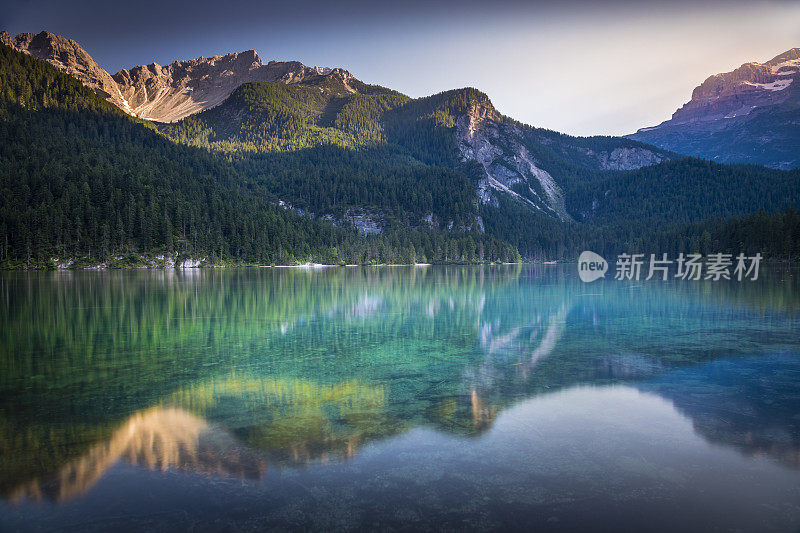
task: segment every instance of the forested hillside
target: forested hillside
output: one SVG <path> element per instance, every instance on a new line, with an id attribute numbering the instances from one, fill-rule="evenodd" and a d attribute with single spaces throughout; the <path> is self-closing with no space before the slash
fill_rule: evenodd
<path id="1" fill-rule="evenodd" d="M 380 262 L 512 260 L 517 257 L 513 248 L 478 232 L 395 231 L 368 237 L 349 227 L 340 227 L 278 205 L 278 197 L 251 176 L 209 152 L 176 144 L 156 132 L 151 125 L 126 116 L 71 77 L 61 74 L 49 65 L 4 46 L 0 50 L 0 259 L 7 266 L 45 264 L 52 258 L 73 258 L 85 264 L 105 261 L 117 264 L 136 263 L 130 254 L 183 253 L 217 262 L 289 263 L 311 261 L 327 262 Z"/>
<path id="2" fill-rule="evenodd" d="M 575 221 L 561 222 L 531 211 L 512 199 L 503 200 L 499 209 L 484 205 L 482 212 L 488 232 L 514 245 L 524 257 L 543 259 L 555 257 L 575 258 L 583 250 L 593 250 L 609 257 L 624 251 L 654 253 L 659 252 L 722 251 L 755 253 L 760 250 L 774 258 L 800 258 L 797 208 L 800 203 L 800 173 L 779 171 L 761 167 L 741 165 L 721 165 L 708 161 L 686 158 L 634 171 L 590 174 L 565 184 L 566 197 Z M 755 205 L 759 214 L 752 214 Z"/>
<path id="3" fill-rule="evenodd" d="M 515 246 L 526 259 L 570 258 L 588 248 L 610 252 L 625 249 L 646 234 L 674 229 L 699 221 L 743 215 L 762 209 L 771 212 L 798 205 L 800 182 L 799 172 L 782 172 L 754 166 L 726 166 L 656 150 L 638 142 L 607 137 L 577 138 L 521 124 L 497 113 L 486 95 L 475 89 L 454 90 L 415 100 L 385 89 L 353 94 L 338 87 L 324 88 L 264 82 L 243 84 L 222 106 L 159 128 L 177 141 L 201 147 L 220 154 L 282 199 L 303 210 L 340 218 L 355 212 L 376 214 L 390 228 L 399 225 L 471 228 L 483 226 L 486 232 Z M 562 195 L 566 216 L 560 216 L 542 200 L 549 177 L 555 185 L 554 195 Z M 494 180 L 495 191 L 487 192 L 487 176 Z M 521 156 L 531 161 L 530 170 L 518 163 Z"/>
<path id="4" fill-rule="evenodd" d="M 796 204 L 800 196 L 800 171 L 785 172 L 752 165 L 724 165 L 705 160 L 684 158 L 624 173 L 601 174 L 590 179 L 568 182 L 565 188 L 571 212 L 576 219 L 599 225 L 629 224 L 632 220 L 650 226 L 678 225 L 708 218 L 723 218 L 751 213 L 755 210 L 777 211 Z"/>
<path id="5" fill-rule="evenodd" d="M 740 217 L 725 219 L 712 219 L 685 225 L 668 230 L 653 230 L 630 242 L 629 250 L 667 253 L 674 257 L 677 253 L 694 251 L 702 254 L 715 253 L 745 254 L 752 255 L 759 253 L 768 259 L 789 261 L 800 259 L 800 210 L 788 208 L 780 212 L 770 213 L 763 211 Z"/>

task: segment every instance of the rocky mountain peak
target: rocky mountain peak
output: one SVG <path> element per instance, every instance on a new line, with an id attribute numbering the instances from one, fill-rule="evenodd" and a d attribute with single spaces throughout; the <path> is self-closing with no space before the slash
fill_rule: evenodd
<path id="1" fill-rule="evenodd" d="M 673 114 L 671 119 L 653 127 L 640 129 L 631 138 L 684 154 L 712 158 L 720 162 L 747 162 L 783 168 L 793 168 L 799 165 L 796 130 L 800 100 L 800 48 L 793 48 L 763 63 L 748 62 L 729 72 L 710 76 L 693 91 L 691 99 Z"/>
<path id="2" fill-rule="evenodd" d="M 265 66 L 255 50 L 247 51 L 214 56 L 209 58 L 201 57 L 189 60 L 179 60 L 162 67 L 154 63 L 147 66 L 140 66 L 118 72 L 114 77 L 132 113 L 144 118 L 166 122 L 170 122 L 218 105 L 243 83 L 265 81 L 290 84 L 305 83 L 325 76 L 335 76 L 345 83 L 354 76 L 341 68 L 309 67 L 298 61 L 269 61 Z"/>
<path id="3" fill-rule="evenodd" d="M 31 55 L 39 59 L 47 61 L 60 70 L 76 78 L 86 85 L 100 91 L 104 96 L 117 106 L 122 107 L 123 101 L 117 90 L 116 84 L 109 74 L 75 41 L 47 31 L 42 31 L 38 34 L 30 33 L 21 33 L 12 38 L 7 32 L 3 31 L 0 35 L 0 41 L 17 50 Z"/>
<path id="4" fill-rule="evenodd" d="M 796 91 L 787 91 L 800 77 L 800 49 L 794 48 L 764 63 L 748 62 L 730 72 L 712 75 L 693 91 L 691 100 L 673 114 L 672 121 L 683 122 L 714 120 L 722 118 L 731 118 L 749 113 L 754 109 L 783 102 Z"/>

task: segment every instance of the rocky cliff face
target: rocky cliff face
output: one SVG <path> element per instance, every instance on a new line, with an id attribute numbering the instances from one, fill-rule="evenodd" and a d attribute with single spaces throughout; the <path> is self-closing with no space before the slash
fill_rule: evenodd
<path id="1" fill-rule="evenodd" d="M 154 63 L 122 70 L 111 76 L 75 41 L 44 31 L 38 34 L 23 33 L 13 37 L 3 30 L 0 34 L 0 42 L 50 63 L 60 70 L 76 78 L 86 85 L 97 90 L 112 103 L 131 115 L 160 122 L 171 122 L 218 105 L 243 83 L 254 81 L 266 81 L 288 83 L 312 83 L 326 77 L 336 77 L 349 92 L 357 92 L 347 83 L 354 78 L 344 69 L 323 67 L 308 67 L 297 61 L 281 62 L 271 61 L 265 65 L 254 50 L 218 56 L 177 61 L 165 66 Z"/>
<path id="2" fill-rule="evenodd" d="M 654 127 L 642 129 L 629 137 L 682 153 L 703 157 L 722 162 L 743 162 L 756 163 L 778 168 L 790 168 L 800 166 L 800 130 L 797 126 L 800 120 L 800 48 L 794 48 L 764 63 L 746 63 L 733 71 L 711 76 L 693 91 L 691 100 L 675 112 L 670 119 Z"/>
<path id="3" fill-rule="evenodd" d="M 589 157 L 595 160 L 597 167 L 602 170 L 632 170 L 657 164 L 668 159 L 668 156 L 658 151 L 642 147 L 629 147 L 627 146 L 614 148 L 610 150 L 595 150 L 588 148 L 580 150 Z"/>
<path id="4" fill-rule="evenodd" d="M 532 208 L 549 215 L 564 219 L 570 218 L 565 210 L 562 192 L 553 177 L 543 169 L 539 168 L 523 142 L 523 133 L 519 127 L 503 120 L 502 116 L 497 112 L 487 98 L 473 101 L 468 112 L 457 119 L 456 136 L 458 145 L 463 161 L 475 161 L 481 164 L 484 173 L 478 183 L 479 201 L 498 205 L 497 194 L 508 194 L 524 202 Z"/>
<path id="5" fill-rule="evenodd" d="M 522 125 L 501 115 L 484 94 L 472 101 L 468 112 L 457 118 L 455 131 L 458 148 L 463 162 L 475 161 L 481 165 L 482 175 L 478 183 L 479 202 L 498 206 L 498 196 L 504 194 L 510 195 L 538 212 L 564 220 L 569 219 L 559 181 L 563 176 L 545 169 L 540 157 L 535 152 L 546 150 L 555 157 L 564 160 L 572 160 L 576 165 L 603 170 L 631 170 L 656 164 L 670 158 L 669 154 L 620 139 L 604 142 L 611 147 L 604 149 L 593 148 L 593 139 L 571 137 Z"/>

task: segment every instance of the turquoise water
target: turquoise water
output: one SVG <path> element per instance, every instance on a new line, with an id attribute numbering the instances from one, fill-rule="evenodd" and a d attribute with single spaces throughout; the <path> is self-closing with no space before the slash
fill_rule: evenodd
<path id="1" fill-rule="evenodd" d="M 768 269 L 757 282 L 580 282 L 574 266 L 406 267 L 23 273 L 0 273 L 0 531 L 144 529 L 161 531 L 239 529 L 572 530 L 797 531 L 800 526 L 800 283 L 796 270 Z"/>

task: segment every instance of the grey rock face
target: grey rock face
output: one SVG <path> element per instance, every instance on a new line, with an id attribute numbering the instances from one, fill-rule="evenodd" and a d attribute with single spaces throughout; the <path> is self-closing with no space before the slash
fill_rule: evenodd
<path id="1" fill-rule="evenodd" d="M 657 164 L 667 159 L 664 155 L 645 148 L 639 148 L 622 147 L 607 151 L 603 151 L 595 152 L 591 150 L 586 150 L 585 153 L 596 158 L 599 168 L 603 170 L 634 170 L 640 168 Z"/>
<path id="2" fill-rule="evenodd" d="M 483 167 L 483 175 L 478 184 L 479 202 L 498 205 L 497 194 L 508 194 L 526 203 L 532 208 L 561 219 L 568 219 L 561 190 L 551 175 L 537 166 L 536 162 L 522 142 L 523 132 L 520 127 L 505 121 L 488 100 L 474 102 L 467 113 L 457 120 L 456 137 L 463 161 L 476 161 Z"/>

